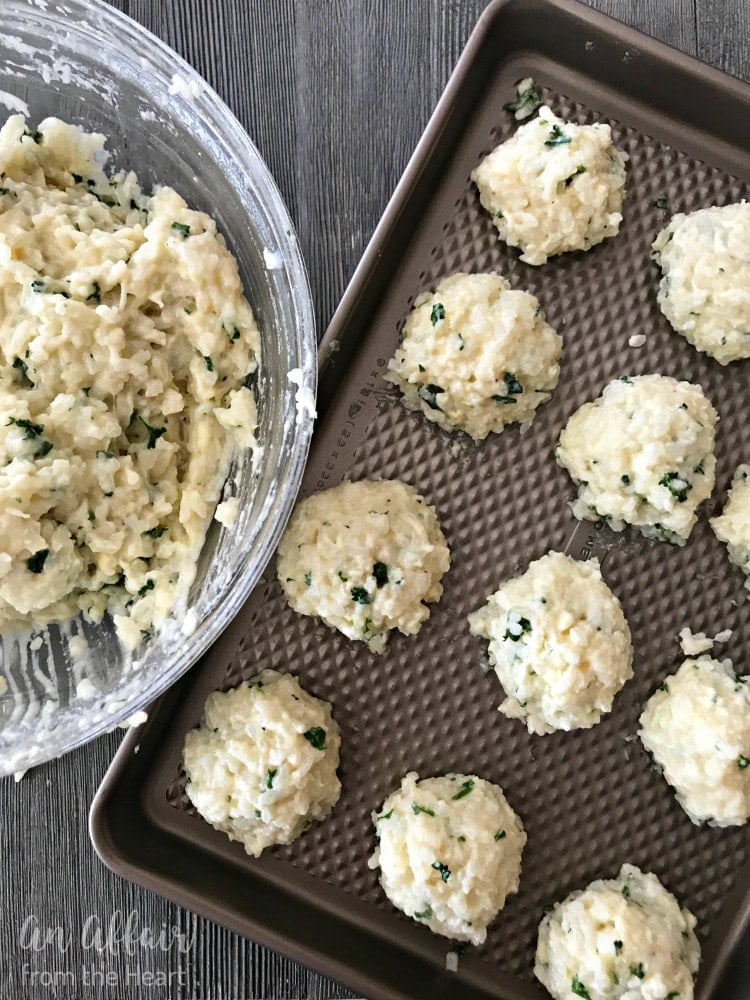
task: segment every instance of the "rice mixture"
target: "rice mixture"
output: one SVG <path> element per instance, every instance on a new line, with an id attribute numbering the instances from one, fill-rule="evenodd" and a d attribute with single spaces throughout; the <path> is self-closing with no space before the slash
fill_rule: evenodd
<path id="1" fill-rule="evenodd" d="M 69 618 L 82 610 L 97 620 L 109 608 L 125 643 L 133 647 L 182 602 L 194 577 L 196 560 L 235 448 L 255 447 L 256 409 L 253 394 L 242 382 L 258 367 L 259 335 L 250 306 L 244 298 L 236 264 L 210 216 L 191 210 L 174 190 L 162 186 L 146 197 L 133 173 L 107 177 L 102 169 L 104 136 L 86 134 L 58 119 L 46 119 L 34 131 L 16 114 L 0 130 L 0 620 L 1 633 Z"/>
<path id="2" fill-rule="evenodd" d="M 575 996 L 591 1000 L 692 1000 L 694 994 L 693 979 L 700 960 L 700 947 L 694 931 L 696 920 L 659 881 L 655 875 L 644 873 L 633 865 L 623 864 L 617 879 L 595 880 L 584 890 L 574 891 L 543 918 L 539 930 L 534 973 L 555 1000 L 569 1000 Z"/>
<path id="3" fill-rule="evenodd" d="M 413 919 L 423 923 L 434 932 L 456 940 L 481 944 L 486 938 L 487 926 L 504 906 L 507 896 L 518 891 L 522 852 L 527 839 L 522 824 L 498 786 L 476 776 L 452 774 L 420 780 L 412 771 L 385 801 L 379 813 L 373 813 L 378 845 L 368 865 L 380 869 L 380 883 L 391 902 Z"/>
<path id="4" fill-rule="evenodd" d="M 726 544 L 730 561 L 741 568 L 746 577 L 744 586 L 750 590 L 750 465 L 744 464 L 736 469 L 724 508 L 720 514 L 710 520 L 711 526 L 718 539 Z"/>
<path id="5" fill-rule="evenodd" d="M 492 432 L 500 433 L 508 423 L 532 421 L 536 408 L 548 400 L 558 380 L 562 340 L 545 320 L 538 300 L 529 292 L 514 290 L 500 274 L 475 274 L 457 273 L 441 280 L 434 291 L 420 294 L 405 324 L 402 340 L 388 366 L 385 378 L 399 386 L 407 408 L 422 411 L 427 418 L 448 430 L 461 429 L 478 441 Z"/>
<path id="6" fill-rule="evenodd" d="M 554 731 L 593 727 L 612 706 L 615 696 L 633 674 L 630 629 L 617 598 L 602 579 L 597 560 L 581 562 L 553 550 L 530 564 L 523 574 L 508 581 L 489 597 L 486 605 L 469 616 L 470 631 L 489 640 L 489 658 L 507 696 L 498 709 L 506 716 L 523 720 L 531 733 L 546 734 Z"/>

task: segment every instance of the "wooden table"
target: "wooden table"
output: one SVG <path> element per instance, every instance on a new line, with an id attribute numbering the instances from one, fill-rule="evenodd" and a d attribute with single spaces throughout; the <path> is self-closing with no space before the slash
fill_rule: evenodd
<path id="1" fill-rule="evenodd" d="M 239 117 L 270 166 L 295 221 L 310 274 L 319 331 L 323 331 L 486 0 L 110 0 L 176 49 L 209 81 Z M 28 774 L 17 786 L 10 778 L 0 782 L 0 1000 L 156 1000 L 243 1000 L 352 997 L 351 991 L 109 874 L 94 854 L 87 836 L 86 811 L 121 737 L 116 733 Z M 587 0 L 593 6 L 730 73 L 750 79 L 750 0 Z M 750 956 L 737 961 L 716 1000 L 746 1000 L 750 995 Z M 117 946 L 144 930 L 180 936 L 169 947 Z"/>

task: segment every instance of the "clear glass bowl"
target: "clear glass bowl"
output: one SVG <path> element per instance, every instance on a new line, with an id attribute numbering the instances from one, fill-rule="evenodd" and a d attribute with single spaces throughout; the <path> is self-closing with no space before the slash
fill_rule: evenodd
<path id="1" fill-rule="evenodd" d="M 71 625 L 0 639 L 0 673 L 8 684 L 0 699 L 0 774 L 14 773 L 66 752 L 131 717 L 191 666 L 236 614 L 273 553 L 297 493 L 312 430 L 312 416 L 296 413 L 295 388 L 286 377 L 291 369 L 301 368 L 305 387 L 315 391 L 315 332 L 309 286 L 291 222 L 268 168 L 232 113 L 192 68 L 146 30 L 97 0 L 36 1 L 4 0 L 0 6 L 0 115 L 27 108 L 32 123 L 53 115 L 107 136 L 111 166 L 136 170 L 145 191 L 162 182 L 174 187 L 192 206 L 212 214 L 239 263 L 242 279 L 261 331 L 262 356 L 258 382 L 259 436 L 264 452 L 258 475 L 254 474 L 248 455 L 238 458 L 230 476 L 240 503 L 239 521 L 228 531 L 213 523 L 206 539 L 190 601 L 198 625 L 189 637 L 172 621 L 145 646 L 136 667 L 124 656 L 108 621 L 97 627 L 78 619 Z"/>

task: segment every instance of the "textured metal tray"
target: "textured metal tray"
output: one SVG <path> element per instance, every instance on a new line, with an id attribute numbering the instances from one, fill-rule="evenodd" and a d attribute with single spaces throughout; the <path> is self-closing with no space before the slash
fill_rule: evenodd
<path id="1" fill-rule="evenodd" d="M 750 425 L 745 416 L 750 361 L 722 368 L 672 333 L 655 305 L 658 272 L 648 259 L 649 244 L 672 212 L 738 200 L 750 191 L 750 88 L 567 0 L 508 0 L 493 4 L 482 17 L 329 329 L 321 349 L 320 420 L 303 485 L 308 493 L 346 478 L 399 477 L 415 485 L 437 508 L 454 558 L 442 598 L 416 639 L 396 635 L 379 658 L 321 624 L 290 612 L 270 569 L 233 624 L 196 668 L 153 707 L 147 725 L 126 739 L 96 798 L 91 815 L 92 839 L 105 862 L 118 872 L 355 986 L 371 997 L 533 998 L 546 996 L 532 976 L 536 929 L 545 905 L 597 877 L 614 876 L 624 860 L 654 872 L 698 917 L 703 956 L 697 1000 L 709 998 L 750 911 L 747 829 L 695 828 L 634 737 L 641 707 L 661 678 L 679 665 L 678 629 L 734 630 L 726 650 L 742 673 L 750 619 L 741 579 L 705 521 L 720 506 L 735 464 L 750 457 Z M 266 667 L 295 672 L 308 689 L 331 702 L 342 729 L 342 796 L 332 815 L 293 844 L 253 860 L 202 821 L 186 801 L 180 758 L 185 732 L 199 722 L 205 697 Z M 416 293 L 455 270 L 497 270 L 539 297 L 549 321 L 565 338 L 560 385 L 524 436 L 515 427 L 478 445 L 444 432 L 404 408 L 381 376 Z M 591 730 L 536 738 L 495 710 L 502 696 L 496 679 L 479 668 L 487 646 L 467 632 L 466 617 L 505 578 L 551 548 L 600 554 L 604 576 L 623 604 L 635 641 L 635 674 L 603 721 Z M 717 487 L 685 549 L 575 523 L 569 508 L 571 485 L 550 454 L 567 416 L 614 377 L 656 371 L 700 383 L 718 410 Z M 479 774 L 502 785 L 528 831 L 520 888 L 491 927 L 485 947 L 464 953 L 457 974 L 444 972 L 445 954 L 452 946 L 391 908 L 366 864 L 373 847 L 370 814 L 408 769 L 426 776 L 450 770 Z M 579 122 L 609 121 L 618 147 L 628 153 L 628 191 L 621 234 L 587 253 L 566 255 L 536 269 L 518 262 L 518 253 L 499 243 L 468 176 L 479 159 L 517 126 L 503 108 L 519 78 L 530 75 L 543 86 L 545 99 L 562 117 Z M 628 347 L 632 333 L 647 334 L 644 348 Z"/>

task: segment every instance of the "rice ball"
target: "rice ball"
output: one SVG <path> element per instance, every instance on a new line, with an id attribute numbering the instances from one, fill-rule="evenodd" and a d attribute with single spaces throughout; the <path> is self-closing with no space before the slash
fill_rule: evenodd
<path id="1" fill-rule="evenodd" d="M 527 838 L 521 822 L 497 785 L 475 776 L 452 774 L 420 780 L 414 772 L 405 775 L 400 788 L 386 799 L 379 813 L 372 813 L 379 842 L 368 866 L 380 869 L 380 882 L 391 903 L 410 917 L 446 937 L 479 945 L 485 941 L 487 926 L 503 907 L 507 896 L 518 891 L 522 852 Z"/>
<path id="2" fill-rule="evenodd" d="M 580 519 L 605 520 L 614 531 L 622 531 L 626 523 L 635 526 L 646 536 L 683 546 L 697 519 L 696 508 L 710 496 L 714 483 L 715 459 L 713 451 L 717 412 L 698 386 L 665 376 L 653 374 L 616 379 L 608 384 L 600 397 L 573 412 L 561 434 L 556 451 L 557 462 L 568 471 L 580 491 L 572 512 Z"/>
<path id="3" fill-rule="evenodd" d="M 584 890 L 574 891 L 542 919 L 539 929 L 534 973 L 555 1000 L 570 1000 L 574 996 L 595 1000 L 691 1000 L 694 994 L 693 980 L 700 961 L 700 947 L 694 932 L 696 918 L 666 890 L 655 875 L 643 873 L 635 866 L 624 863 L 616 879 L 594 881 Z"/>
<path id="4" fill-rule="evenodd" d="M 405 324 L 400 344 L 390 362 L 385 378 L 400 387 L 406 407 L 422 411 L 427 418 L 445 428 L 462 430 L 478 441 L 492 432 L 501 432 L 508 423 L 530 421 L 537 407 L 548 400 L 558 380 L 562 340 L 544 320 L 538 300 L 528 292 L 514 290 L 501 275 L 458 273 L 442 279 L 434 292 L 420 293 Z"/>
<path id="5" fill-rule="evenodd" d="M 633 674 L 630 630 L 618 600 L 602 579 L 597 560 L 582 562 L 553 551 L 531 563 L 523 574 L 507 582 L 488 598 L 487 604 L 469 616 L 470 631 L 489 640 L 489 657 L 507 697 L 498 708 L 505 716 L 524 720 L 530 733 L 545 734 L 558 730 L 590 728 L 611 710 L 615 696 Z"/>
<path id="6" fill-rule="evenodd" d="M 711 519 L 710 524 L 717 538 L 727 545 L 730 561 L 741 568 L 746 577 L 745 587 L 750 589 L 750 465 L 740 465 L 735 472 L 725 505 L 721 514 Z"/>
<path id="7" fill-rule="evenodd" d="M 652 244 L 652 256 L 662 271 L 657 300 L 661 310 L 675 330 L 700 351 L 711 356 L 724 365 L 736 360 L 750 357 L 750 203 L 743 202 L 722 207 L 710 207 L 687 214 L 676 214 Z"/>
<path id="8" fill-rule="evenodd" d="M 648 701 L 640 718 L 639 738 L 662 770 L 666 780 L 675 790 L 679 802 L 694 824 L 708 821 L 710 825 L 722 827 L 745 824 L 750 814 L 750 687 L 745 677 L 736 677 L 727 660 L 723 664 L 706 655 L 693 659 L 687 659 L 675 674 L 668 676 Z"/>
<path id="9" fill-rule="evenodd" d="M 512 137 L 494 149 L 470 175 L 478 187 L 481 203 L 491 216 L 501 240 L 522 250 L 521 260 L 533 265 L 543 265 L 550 256 L 574 250 L 586 250 L 617 234 L 622 218 L 621 213 L 625 182 L 625 156 L 613 144 L 609 124 L 581 126 L 562 121 L 547 106 L 542 106 L 537 118 L 520 127 Z"/>
<path id="10" fill-rule="evenodd" d="M 427 603 L 437 601 L 442 593 L 441 579 L 450 565 L 450 554 L 435 511 L 414 488 L 398 480 L 347 482 L 299 502 L 295 509 L 278 550 L 277 576 L 291 607 L 299 613 L 319 617 L 351 639 L 363 641 L 373 653 L 384 651 L 392 628 L 406 635 L 416 634 L 430 613 Z"/>
<path id="11" fill-rule="evenodd" d="M 247 853 L 257 857 L 267 846 L 291 843 L 316 820 L 325 816 L 338 800 L 341 786 L 336 773 L 339 762 L 340 734 L 329 705 L 302 689 L 296 677 L 268 669 L 230 691 L 213 693 L 206 700 L 204 725 L 186 734 L 183 755 L 187 778 L 186 793 L 198 812 L 209 824 L 243 845 Z"/>

